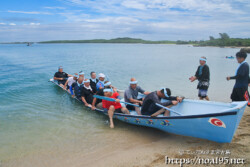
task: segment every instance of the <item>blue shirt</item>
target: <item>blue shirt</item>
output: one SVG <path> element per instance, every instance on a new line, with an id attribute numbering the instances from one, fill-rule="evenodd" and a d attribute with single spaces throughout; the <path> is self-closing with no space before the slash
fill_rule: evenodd
<path id="1" fill-rule="evenodd" d="M 230 78 L 232 79 L 236 79 L 236 81 L 234 87 L 235 88 L 248 88 L 249 72 L 249 66 L 247 62 L 244 63 L 239 67 L 237 71 L 236 76 Z"/>
<path id="2" fill-rule="evenodd" d="M 103 82 L 99 80 L 97 84 L 96 85 L 97 92 L 100 88 L 100 87 L 104 88 L 104 82 Z"/>

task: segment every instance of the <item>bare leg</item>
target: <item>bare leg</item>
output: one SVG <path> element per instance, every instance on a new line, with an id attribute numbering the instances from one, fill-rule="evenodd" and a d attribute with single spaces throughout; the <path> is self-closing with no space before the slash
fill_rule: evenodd
<path id="1" fill-rule="evenodd" d="M 203 97 L 199 97 L 200 100 L 203 100 Z"/>
<path id="2" fill-rule="evenodd" d="M 121 111 L 126 114 L 130 114 L 129 110 L 127 108 L 123 107 L 122 106 Z"/>
<path id="3" fill-rule="evenodd" d="M 135 107 L 135 111 L 136 111 L 138 115 L 141 115 L 141 112 L 139 107 Z M 139 105 L 139 103 L 135 103 L 133 104 Z"/>
<path id="4" fill-rule="evenodd" d="M 170 111 L 166 110 L 164 114 L 164 116 L 170 116 Z"/>
<path id="5" fill-rule="evenodd" d="M 139 107 L 135 107 L 135 109 L 138 115 L 141 115 L 141 112 Z"/>
<path id="6" fill-rule="evenodd" d="M 96 107 L 96 108 L 101 109 L 102 109 L 102 102 L 101 102 L 97 104 Z"/>
<path id="7" fill-rule="evenodd" d="M 210 101 L 209 97 L 207 96 L 204 98 L 208 101 Z"/>
<path id="8" fill-rule="evenodd" d="M 163 108 L 162 108 L 156 112 L 155 113 L 151 115 L 151 117 L 155 117 L 159 115 L 160 114 L 161 114 L 167 110 Z"/>
<path id="9" fill-rule="evenodd" d="M 116 108 L 112 105 L 111 105 L 108 111 L 108 113 L 110 121 L 110 128 L 114 128 L 113 117 L 115 109 Z"/>

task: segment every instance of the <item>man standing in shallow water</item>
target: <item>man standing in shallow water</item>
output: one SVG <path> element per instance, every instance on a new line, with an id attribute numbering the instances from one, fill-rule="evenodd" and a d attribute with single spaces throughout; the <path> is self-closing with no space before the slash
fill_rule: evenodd
<path id="1" fill-rule="evenodd" d="M 228 81 L 232 79 L 236 79 L 236 80 L 231 96 L 232 101 L 248 101 L 248 106 L 250 106 L 248 89 L 249 73 L 249 66 L 247 62 L 245 60 L 247 56 L 248 55 L 244 52 L 238 52 L 236 55 L 237 60 L 239 64 L 238 68 L 236 70 L 235 76 L 229 77 L 228 75 L 227 79 Z"/>
<path id="2" fill-rule="evenodd" d="M 208 65 L 206 64 L 207 60 L 206 57 L 201 57 L 200 60 L 200 65 L 197 70 L 195 76 L 190 77 L 189 80 L 192 82 L 196 80 L 197 78 L 199 82 L 197 86 L 197 89 L 199 89 L 199 91 L 198 95 L 200 99 L 201 100 L 205 99 L 204 98 L 209 101 L 209 99 L 207 95 L 207 93 L 209 85 L 210 77 L 210 73 Z"/>

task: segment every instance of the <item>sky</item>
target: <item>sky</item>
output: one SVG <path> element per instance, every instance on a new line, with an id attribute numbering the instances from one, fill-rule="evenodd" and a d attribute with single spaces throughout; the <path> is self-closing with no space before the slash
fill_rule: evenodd
<path id="1" fill-rule="evenodd" d="M 96 39 L 110 39 L 120 37 L 126 37 L 139 38 L 149 40 L 207 40 L 211 36 L 218 38 L 220 33 L 227 33 L 230 37 L 237 38 L 250 38 L 250 0 L 1 0 L 0 5 L 0 42 L 11 42 L 32 41 L 34 42 L 52 40 L 73 40 Z"/>

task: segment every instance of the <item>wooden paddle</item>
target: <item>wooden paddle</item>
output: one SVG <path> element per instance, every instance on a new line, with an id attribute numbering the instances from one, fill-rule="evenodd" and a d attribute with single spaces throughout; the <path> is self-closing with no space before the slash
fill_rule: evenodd
<path id="1" fill-rule="evenodd" d="M 115 99 L 103 96 L 95 95 L 93 97 L 104 100 L 115 102 L 117 100 Z M 139 105 L 134 104 L 122 101 L 120 101 L 120 103 L 124 103 L 125 104 L 134 106 L 139 107 Z"/>
<path id="2" fill-rule="evenodd" d="M 164 106 L 160 104 L 156 103 L 156 105 L 167 110 L 172 112 L 178 115 L 183 115 L 175 111 L 174 110 Z"/>

